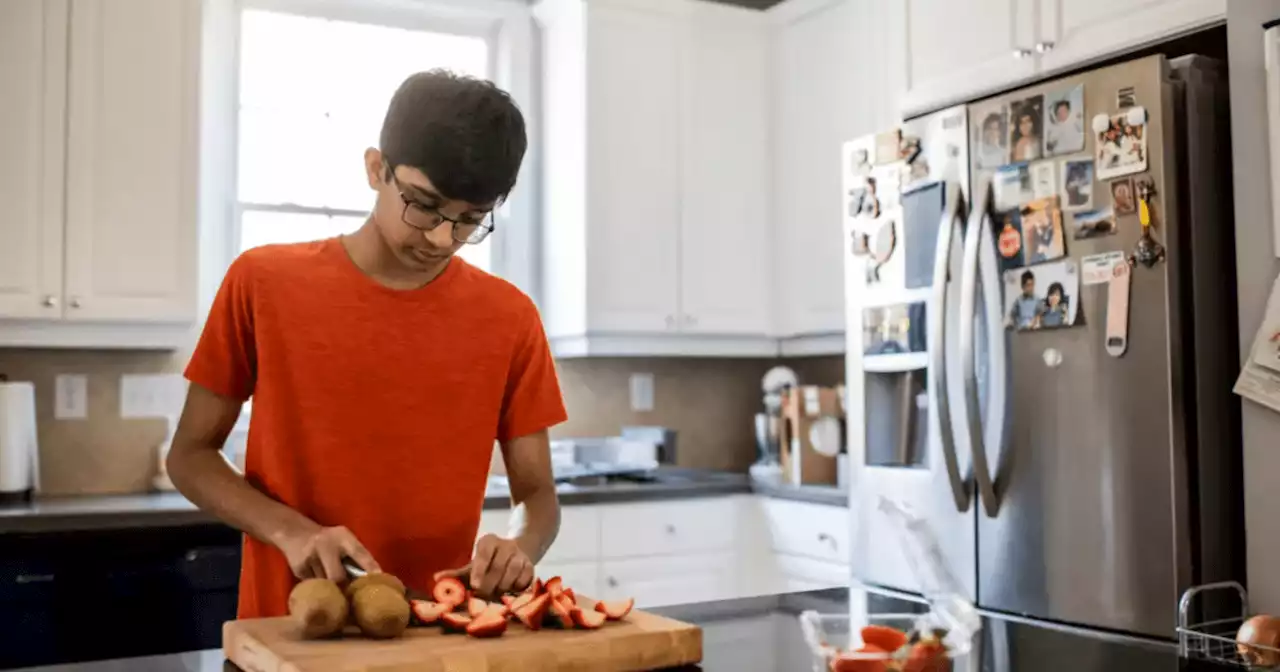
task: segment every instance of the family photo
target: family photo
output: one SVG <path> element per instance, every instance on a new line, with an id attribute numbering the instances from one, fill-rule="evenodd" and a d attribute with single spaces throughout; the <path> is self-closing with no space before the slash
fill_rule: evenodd
<path id="1" fill-rule="evenodd" d="M 1060 155 L 1078 152 L 1084 150 L 1083 97 L 1083 84 L 1076 87 L 1047 94 L 1045 101 L 1045 110 L 1046 126 L 1044 148 L 1046 155 Z"/>
<path id="2" fill-rule="evenodd" d="M 1057 199 L 1040 199 L 1021 209 L 1021 223 L 1024 240 L 1023 247 L 1026 264 L 1036 264 L 1059 258 L 1065 255 L 1065 246 L 1060 212 L 1057 206 Z"/>
<path id="3" fill-rule="evenodd" d="M 979 121 L 974 132 L 977 155 L 976 159 L 978 167 L 990 169 L 998 168 L 1009 161 L 1008 138 L 1008 110 L 1003 104 L 985 111 L 977 112 L 974 118 Z"/>
<path id="4" fill-rule="evenodd" d="M 1023 331 L 1068 327 L 1074 325 L 1078 311 L 1079 274 L 1074 260 L 1068 259 L 1028 268 L 1010 270 L 1005 273 L 1005 324 L 1007 328 Z"/>
<path id="5" fill-rule="evenodd" d="M 1087 210 L 1093 208 L 1094 163 L 1090 158 L 1081 160 L 1066 160 L 1062 162 L 1061 172 L 1063 183 L 1061 191 L 1063 198 L 1063 209 L 1068 211 L 1079 210 Z"/>
<path id="6" fill-rule="evenodd" d="M 1013 102 L 1010 107 L 1010 139 L 1011 157 L 1014 162 L 1040 159 L 1043 154 L 1043 113 L 1044 97 L 1038 95 L 1019 101 Z"/>
<path id="7" fill-rule="evenodd" d="M 1112 203 L 1115 214 L 1120 215 L 1126 215 L 1135 213 L 1137 211 L 1133 180 L 1127 178 L 1111 181 L 1110 188 L 1112 195 Z"/>
<path id="8" fill-rule="evenodd" d="M 1106 180 L 1147 170 L 1147 143 L 1145 129 L 1145 124 L 1134 125 L 1129 123 L 1127 114 L 1119 114 L 1111 117 L 1107 130 L 1097 134 L 1095 152 L 1097 179 Z"/>

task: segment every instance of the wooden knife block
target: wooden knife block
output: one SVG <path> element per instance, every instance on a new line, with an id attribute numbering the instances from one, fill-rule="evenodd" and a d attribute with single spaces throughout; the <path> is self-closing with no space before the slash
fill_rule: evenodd
<path id="1" fill-rule="evenodd" d="M 803 386 L 784 390 L 782 397 L 780 444 L 780 461 L 784 483 L 795 485 L 819 484 L 824 485 L 837 485 L 837 458 L 824 455 L 815 450 L 810 439 L 810 429 L 814 421 L 825 416 L 831 416 L 843 420 L 844 414 L 839 391 L 835 388 L 811 386 Z"/>

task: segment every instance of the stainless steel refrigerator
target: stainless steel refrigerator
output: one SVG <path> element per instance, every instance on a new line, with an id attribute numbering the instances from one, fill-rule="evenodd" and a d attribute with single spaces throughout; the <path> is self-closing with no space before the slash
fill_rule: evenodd
<path id="1" fill-rule="evenodd" d="M 911 594 L 923 589 L 895 544 L 896 535 L 877 505 L 881 496 L 906 504 L 929 519 L 944 559 L 970 599 L 982 609 L 1058 624 L 1172 639 L 1180 591 L 1200 583 L 1244 576 L 1238 402 L 1231 392 L 1237 360 L 1226 72 L 1206 58 L 1153 56 L 1050 81 L 906 122 L 900 128 L 846 143 L 843 151 L 849 396 L 849 411 L 854 580 L 869 586 Z"/>

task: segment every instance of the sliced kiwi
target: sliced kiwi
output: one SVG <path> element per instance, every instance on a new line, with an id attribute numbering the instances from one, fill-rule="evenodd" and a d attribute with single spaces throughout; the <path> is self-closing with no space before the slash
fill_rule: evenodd
<path id="1" fill-rule="evenodd" d="M 290 614 L 299 624 L 304 638 L 313 639 L 331 636 L 341 631 L 347 621 L 349 608 L 348 600 L 336 583 L 328 579 L 312 578 L 303 581 L 296 585 L 290 594 L 288 604 Z"/>
<path id="2" fill-rule="evenodd" d="M 381 584 L 365 584 L 356 591 L 352 600 L 352 607 L 357 625 L 365 636 L 382 639 L 397 637 L 404 631 L 409 622 L 410 608 L 404 594 L 389 586 Z"/>
<path id="3" fill-rule="evenodd" d="M 348 599 L 352 599 L 355 594 L 363 587 L 370 585 L 382 585 L 391 588 L 397 592 L 402 596 L 406 594 L 406 586 L 396 576 L 386 573 L 370 573 L 357 578 L 347 585 L 345 592 Z"/>

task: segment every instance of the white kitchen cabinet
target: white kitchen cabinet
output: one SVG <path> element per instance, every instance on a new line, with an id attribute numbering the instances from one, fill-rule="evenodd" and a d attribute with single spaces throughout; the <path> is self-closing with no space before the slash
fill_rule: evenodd
<path id="1" fill-rule="evenodd" d="M 635 598 L 637 607 L 644 608 L 725 599 L 736 597 L 736 561 L 733 552 L 640 558 L 603 561 L 600 566 L 601 584 L 601 599 L 608 600 Z"/>
<path id="2" fill-rule="evenodd" d="M 0 345 L 92 347 L 173 347 L 186 340 L 197 313 L 197 195 L 200 23 L 202 4 L 197 0 L 18 0 L 0 6 L 0 56 L 0 86 L 0 192 L 8 205 L 0 229 Z"/>
<path id="3" fill-rule="evenodd" d="M 781 592 L 796 592 L 849 586 L 851 576 L 850 565 L 782 554 L 778 554 L 775 558 L 777 565 L 777 575 Z"/>
<path id="4" fill-rule="evenodd" d="M 772 549 L 780 553 L 847 565 L 852 559 L 850 536 L 851 528 L 849 509 L 841 507 L 787 500 L 766 498 L 761 500 L 760 510 L 764 516 Z"/>
<path id="5" fill-rule="evenodd" d="M 659 555 L 671 555 L 730 550 L 735 547 L 738 515 L 742 502 L 739 498 L 695 498 L 697 499 L 607 505 L 601 506 L 602 556 L 608 558 Z"/>
<path id="6" fill-rule="evenodd" d="M 632 0 L 543 0 L 533 10 L 543 29 L 544 126 L 542 311 L 551 346 L 558 356 L 619 355 L 669 355 L 766 356 L 778 353 L 772 337 L 766 229 L 768 182 L 768 73 L 762 66 L 769 47 L 764 14 L 692 0 L 649 3 Z"/>
<path id="7" fill-rule="evenodd" d="M 0 121 L 0 203 L 5 204 L 0 219 L 0 317 L 19 318 L 59 317 L 62 292 L 64 126 L 68 0 L 10 0 L 0 5 Z"/>
<path id="8" fill-rule="evenodd" d="M 905 0 L 898 4 L 903 15 L 902 23 L 906 28 L 905 108 L 924 109 L 964 100 L 976 92 L 999 89 L 1003 85 L 1032 77 L 1036 74 L 1034 20 L 1035 0 Z"/>
<path id="9" fill-rule="evenodd" d="M 69 65 L 65 266 L 66 319 L 80 320 L 194 321 L 196 317 L 198 116 L 200 70 L 199 59 L 201 2 L 197 0 L 72 0 Z"/>
<path id="10" fill-rule="evenodd" d="M 1046 74 L 1080 65 L 1091 60 L 1158 41 L 1223 20 L 1226 15 L 1226 0 L 1038 0 L 1040 7 L 1040 24 L 1034 48 L 1039 54 L 1040 70 Z"/>
<path id="11" fill-rule="evenodd" d="M 840 147 L 842 142 L 898 123 L 898 101 L 902 86 L 899 40 L 890 29 L 898 3 L 844 1 L 827 3 L 794 16 L 784 13 L 786 3 L 776 9 L 773 74 L 772 166 L 771 247 L 777 267 L 775 305 L 783 354 L 839 354 L 844 352 L 845 306 L 843 284 Z"/>

